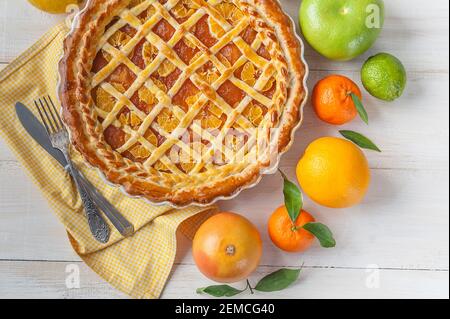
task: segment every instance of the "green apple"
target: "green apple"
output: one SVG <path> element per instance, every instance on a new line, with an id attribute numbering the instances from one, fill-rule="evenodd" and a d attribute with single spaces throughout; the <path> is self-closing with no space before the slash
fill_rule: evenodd
<path id="1" fill-rule="evenodd" d="M 303 0 L 300 7 L 299 16 L 300 25 L 303 35 L 311 46 L 322 55 L 332 60 L 345 61 L 350 60 L 362 54 L 366 51 L 373 45 L 380 33 L 384 22 L 384 4 L 383 0 Z"/>

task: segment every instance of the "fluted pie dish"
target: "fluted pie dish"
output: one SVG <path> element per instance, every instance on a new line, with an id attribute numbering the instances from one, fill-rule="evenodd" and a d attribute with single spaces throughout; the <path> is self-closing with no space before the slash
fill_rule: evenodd
<path id="1" fill-rule="evenodd" d="M 305 81 L 307 70 L 302 54 L 303 47 L 294 30 L 292 21 L 282 10 L 277 0 L 91 0 L 74 22 L 74 27 L 64 42 L 64 56 L 60 63 L 60 80 L 59 95 L 62 106 L 64 120 L 70 132 L 72 143 L 89 164 L 99 169 L 109 182 L 121 186 L 129 195 L 143 197 L 154 203 L 170 204 L 177 207 L 193 204 L 204 205 L 219 199 L 229 198 L 258 181 L 261 175 L 272 171 L 278 164 L 279 158 L 291 145 L 294 131 L 300 125 L 302 114 L 301 109 L 306 97 Z"/>

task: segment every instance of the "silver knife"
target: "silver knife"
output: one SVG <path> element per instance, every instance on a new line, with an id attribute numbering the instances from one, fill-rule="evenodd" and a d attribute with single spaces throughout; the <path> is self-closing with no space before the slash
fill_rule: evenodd
<path id="1" fill-rule="evenodd" d="M 45 129 L 41 123 L 27 107 L 21 103 L 17 102 L 15 106 L 16 113 L 21 123 L 30 136 L 45 150 L 65 168 L 67 167 L 67 162 L 63 154 L 52 146 Z M 125 219 L 121 213 L 84 177 L 82 173 L 76 170 L 81 183 L 84 188 L 89 191 L 90 194 L 95 203 L 103 212 L 120 233 L 125 237 L 133 235 L 134 231 L 133 225 Z"/>

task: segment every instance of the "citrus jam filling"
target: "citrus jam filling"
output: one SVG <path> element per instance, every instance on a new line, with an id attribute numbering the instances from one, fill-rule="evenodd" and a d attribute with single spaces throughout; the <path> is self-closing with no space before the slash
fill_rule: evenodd
<path id="1" fill-rule="evenodd" d="M 171 95 L 171 105 L 164 105 L 156 115 L 152 112 L 159 103 L 165 101 L 160 99 L 170 91 L 184 72 L 163 55 L 158 67 L 149 77 L 149 82 L 156 86 L 158 90 L 152 90 L 146 85 L 131 93 L 129 100 L 135 108 L 130 109 L 121 99 L 132 86 L 139 76 L 124 63 L 120 63 L 92 92 L 92 96 L 100 123 L 108 122 L 103 132 L 104 139 L 109 145 L 131 161 L 143 163 L 151 156 L 153 150 L 161 146 L 180 124 L 181 119 L 177 114 L 177 110 L 187 113 L 199 99 L 203 90 L 199 89 L 189 78 Z M 182 62 L 189 66 L 207 50 L 218 43 L 227 31 L 208 14 L 204 14 L 189 31 L 200 43 L 201 48 L 186 37 L 183 37 L 171 47 Z M 255 64 L 247 60 L 238 67 L 233 67 L 243 54 L 235 43 L 229 42 L 216 53 L 216 57 L 225 68 L 233 68 L 233 76 L 253 88 L 263 72 Z M 197 114 L 193 120 L 205 130 L 210 130 L 215 137 L 227 121 L 226 113 L 212 101 L 207 101 Z M 157 47 L 144 38 L 137 43 L 127 57 L 140 72 L 145 71 L 161 55 Z M 244 91 L 239 88 L 229 80 L 225 80 L 215 91 L 231 108 L 236 108 L 247 95 Z M 258 127 L 268 111 L 267 107 L 252 98 L 240 115 L 247 119 L 247 126 Z M 113 33 L 106 43 L 121 52 L 139 31 L 127 24 Z M 172 18 L 181 25 L 187 21 L 200 7 L 191 0 L 181 0 L 169 12 Z M 221 2 L 214 7 L 229 24 L 236 26 L 245 15 L 233 2 Z M 222 76 L 221 72 L 213 61 L 209 60 L 194 71 L 209 87 Z M 173 38 L 176 30 L 168 20 L 161 18 L 151 29 L 152 33 L 167 43 Z M 111 63 L 113 57 L 103 48 L 97 54 L 91 70 L 95 75 Z M 256 40 L 257 32 L 249 25 L 238 35 L 250 46 Z M 269 99 L 273 97 L 276 87 L 276 79 L 272 76 L 259 93 Z M 194 160 L 190 154 L 184 154 L 185 160 L 175 166 L 186 174 L 195 167 Z M 155 15 L 158 11 L 151 5 L 136 17 L 143 23 Z M 270 55 L 262 43 L 254 52 L 262 58 L 270 61 Z M 157 170 L 169 173 L 173 168 L 169 169 L 159 158 L 152 166 Z M 149 114 L 154 116 L 153 122 L 144 133 L 139 131 Z M 209 142 L 202 140 L 195 146 L 201 150 L 209 146 Z M 129 9 L 141 4 L 143 0 L 132 0 Z M 139 132 L 139 136 L 132 145 L 128 145 L 128 141 Z M 117 18 L 106 27 L 106 32 L 116 24 Z M 189 125 L 187 135 L 193 136 L 193 128 Z M 181 155 L 185 151 L 176 149 Z M 161 5 L 167 1 L 160 0 Z M 235 122 L 232 127 L 239 126 Z"/>

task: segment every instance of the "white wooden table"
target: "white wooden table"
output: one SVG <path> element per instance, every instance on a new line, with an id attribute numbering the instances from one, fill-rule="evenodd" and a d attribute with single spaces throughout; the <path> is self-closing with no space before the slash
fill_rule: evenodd
<path id="1" fill-rule="evenodd" d="M 275 294 L 257 294 L 252 297 L 335 298 L 394 298 L 431 297 L 448 298 L 449 294 L 449 18 L 449 4 L 447 0 L 391 0 L 386 2 L 386 23 L 380 38 L 370 52 L 352 62 L 338 63 L 329 61 L 321 57 L 308 47 L 305 54 L 311 70 L 309 88 L 322 77 L 331 73 L 340 73 L 351 77 L 359 83 L 359 71 L 362 63 L 369 55 L 383 51 L 392 53 L 401 59 L 408 70 L 408 87 L 403 97 L 394 103 L 383 103 L 365 94 L 364 98 L 371 120 L 369 128 L 357 120 L 346 127 L 368 134 L 383 150 L 382 154 L 367 152 L 374 179 L 365 203 L 351 209 L 339 210 L 324 209 L 306 199 L 306 208 L 333 229 L 338 245 L 334 250 L 323 250 L 317 245 L 305 254 L 286 254 L 273 247 L 265 231 L 268 216 L 282 201 L 280 177 L 267 175 L 257 188 L 243 192 L 236 200 L 221 204 L 222 208 L 244 214 L 256 224 L 263 234 L 264 252 L 262 262 L 253 280 L 280 267 L 295 267 L 305 262 L 304 271 L 299 282 L 285 291 Z M 0 298 L 121 298 L 125 296 L 108 285 L 82 263 L 69 246 L 64 229 L 58 222 L 38 190 L 29 180 L 18 163 L 4 143 L 0 140 Z M 65 17 L 47 15 L 33 8 L 24 0 L 0 0 L 0 69 L 4 67 L 53 25 Z M 163 295 L 164 298 L 197 297 L 194 288 L 212 284 L 195 269 L 187 240 L 182 240 L 173 275 Z M 305 146 L 315 138 L 326 135 L 336 135 L 338 129 L 319 122 L 307 104 L 304 125 L 297 133 L 295 146 L 282 160 L 281 167 L 293 178 L 296 163 Z M 68 290 L 65 283 L 67 265 L 76 264 L 81 268 L 81 288 Z M 296 20 L 300 0 L 282 0 L 285 9 Z"/>

